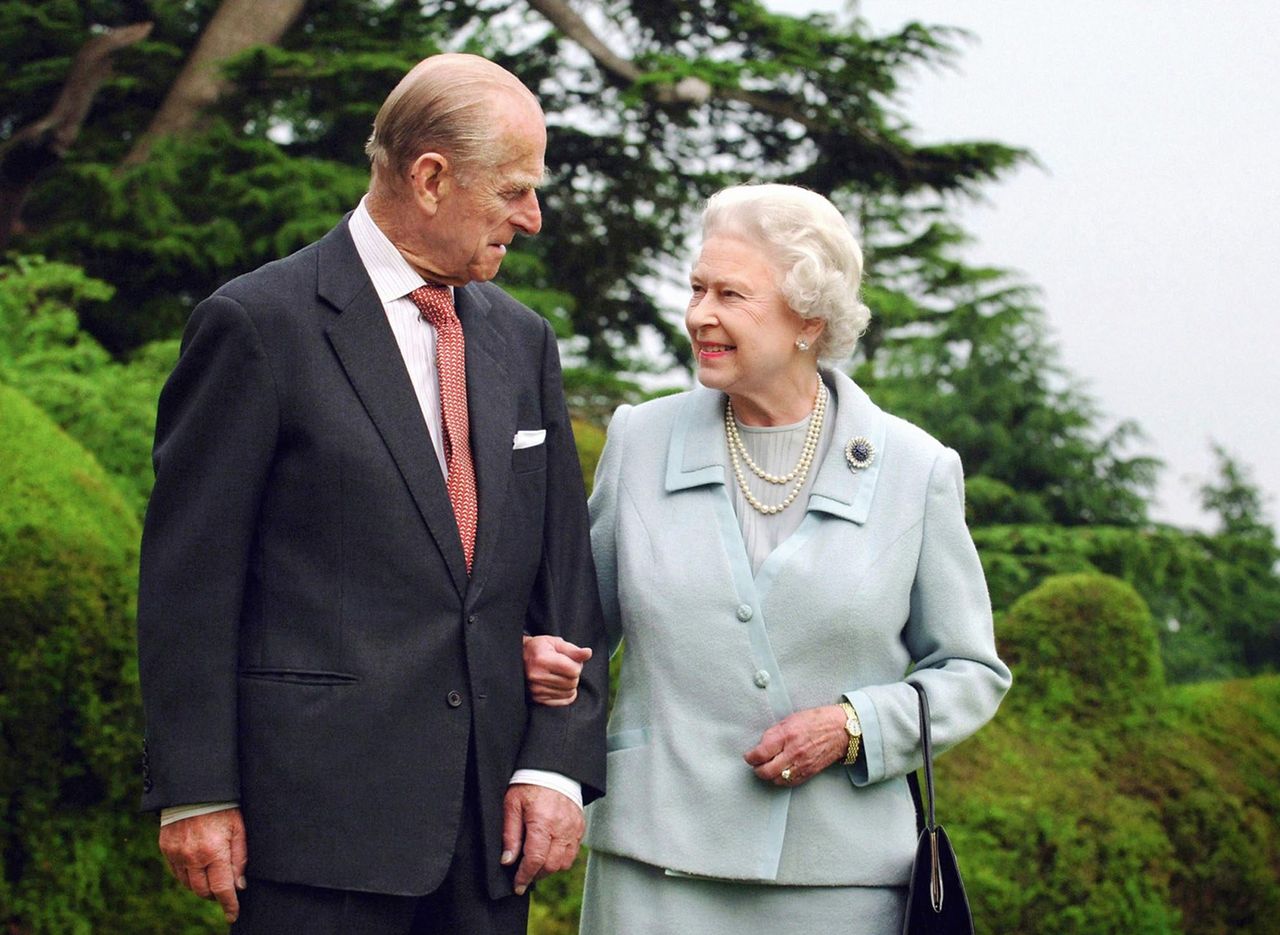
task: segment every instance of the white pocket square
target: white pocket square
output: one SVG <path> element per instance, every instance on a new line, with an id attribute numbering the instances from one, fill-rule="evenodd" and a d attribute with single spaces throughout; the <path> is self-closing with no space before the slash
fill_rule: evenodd
<path id="1" fill-rule="evenodd" d="M 519 430 L 514 434 L 513 449 L 514 450 L 532 447 L 543 444 L 545 440 L 546 433 L 546 429 L 538 429 L 534 430 Z"/>

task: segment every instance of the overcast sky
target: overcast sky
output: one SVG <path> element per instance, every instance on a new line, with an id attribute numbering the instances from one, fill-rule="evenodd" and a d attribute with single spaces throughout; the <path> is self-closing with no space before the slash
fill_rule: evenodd
<path id="1" fill-rule="evenodd" d="M 880 32 L 910 20 L 963 27 L 976 37 L 962 48 L 957 71 L 917 73 L 901 108 L 925 141 L 986 138 L 1032 149 L 1045 168 L 1026 167 L 988 191 L 988 203 L 959 211 L 960 223 L 978 239 L 968 258 L 1017 270 L 1043 290 L 1043 303 L 1066 367 L 1083 380 L 1110 419 L 1134 418 L 1150 436 L 1145 450 L 1165 460 L 1154 518 L 1186 526 L 1212 526 L 1199 510 L 1194 488 L 1212 475 L 1211 438 L 1244 461 L 1269 497 L 1268 516 L 1276 520 L 1280 493 L 1280 366 L 1280 326 L 1274 308 L 1280 289 L 1280 5 L 1271 0 L 1076 0 L 1070 3 L 1009 0 L 862 0 L 861 13 Z M 771 0 L 770 7 L 788 12 L 845 10 L 844 0 Z"/>

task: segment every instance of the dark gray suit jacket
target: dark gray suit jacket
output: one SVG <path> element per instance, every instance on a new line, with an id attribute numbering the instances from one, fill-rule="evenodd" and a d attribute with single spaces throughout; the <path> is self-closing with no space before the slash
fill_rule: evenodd
<path id="1" fill-rule="evenodd" d="M 562 391 L 556 342 L 548 323 L 492 285 L 474 283 L 454 291 L 466 339 L 468 393 L 480 519 L 470 580 L 441 471 L 397 344 L 344 221 L 317 244 L 228 283 L 195 309 L 185 335 L 180 359 L 160 398 L 154 455 L 157 477 L 143 533 L 139 604 L 139 648 L 146 729 L 143 808 L 237 799 L 246 815 L 250 873 L 287 882 L 397 894 L 422 894 L 436 888 L 448 867 L 460 819 L 469 748 L 475 763 L 491 895 L 510 893 L 509 875 L 499 867 L 502 797 L 515 768 L 555 770 L 582 782 L 587 801 L 603 793 L 607 669 L 581 476 Z M 549 709 L 527 701 L 520 640 L 522 631 L 556 634 L 596 650 L 573 706 Z M 546 429 L 545 444 L 513 450 L 514 434 L 525 429 Z"/>

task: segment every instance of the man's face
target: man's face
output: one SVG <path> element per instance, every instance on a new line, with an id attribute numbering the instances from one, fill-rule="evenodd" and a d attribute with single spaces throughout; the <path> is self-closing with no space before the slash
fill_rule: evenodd
<path id="1" fill-rule="evenodd" d="M 442 194 L 432 228 L 439 232 L 432 258 L 440 281 L 456 286 L 471 281 L 488 281 L 496 275 L 510 243 L 517 233 L 538 234 L 542 222 L 535 188 L 543 180 L 546 133 L 542 115 L 533 104 L 521 101 L 510 104 L 500 113 L 499 132 L 493 144 L 500 160 L 496 166 L 461 171 L 450 168 L 448 187 Z"/>

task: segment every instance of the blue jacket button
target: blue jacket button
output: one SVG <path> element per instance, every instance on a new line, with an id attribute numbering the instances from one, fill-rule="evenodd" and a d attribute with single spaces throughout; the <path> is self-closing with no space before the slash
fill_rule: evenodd
<path id="1" fill-rule="evenodd" d="M 462 705 L 462 696 L 456 691 L 450 691 L 447 696 L 447 702 L 450 707 L 456 708 Z"/>
<path id="2" fill-rule="evenodd" d="M 752 619 L 753 615 L 753 610 L 751 606 L 746 604 L 741 604 L 737 609 L 736 614 L 738 619 L 743 622 L 746 622 Z"/>
<path id="3" fill-rule="evenodd" d="M 770 681 L 770 676 L 768 672 L 762 669 L 755 672 L 754 677 L 754 682 L 756 686 L 762 689 L 767 688 Z"/>

